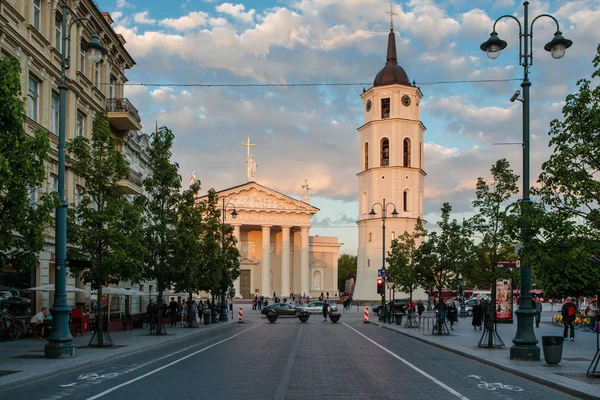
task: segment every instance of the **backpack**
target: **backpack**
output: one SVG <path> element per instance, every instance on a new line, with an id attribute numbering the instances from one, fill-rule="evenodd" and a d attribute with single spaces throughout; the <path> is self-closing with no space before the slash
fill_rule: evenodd
<path id="1" fill-rule="evenodd" d="M 570 317 L 574 317 L 575 315 L 575 306 L 572 304 L 571 304 L 567 306 L 567 316 Z"/>

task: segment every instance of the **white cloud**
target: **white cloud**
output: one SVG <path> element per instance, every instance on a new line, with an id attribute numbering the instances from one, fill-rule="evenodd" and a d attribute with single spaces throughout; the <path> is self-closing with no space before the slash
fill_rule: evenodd
<path id="1" fill-rule="evenodd" d="M 217 11 L 231 16 L 236 19 L 242 22 L 249 23 L 253 22 L 256 10 L 252 9 L 245 13 L 245 5 L 241 4 L 222 3 L 216 7 Z"/>
<path id="2" fill-rule="evenodd" d="M 146 10 L 145 11 L 137 13 L 134 16 L 134 22 L 135 22 L 139 24 L 153 24 L 157 21 L 154 19 L 149 18 L 149 12 L 150 11 Z"/>
<path id="3" fill-rule="evenodd" d="M 173 28 L 177 30 L 182 31 L 193 29 L 197 27 L 205 26 L 207 24 L 208 16 L 207 12 L 198 12 L 194 11 L 196 12 L 191 12 L 187 15 L 179 18 L 167 18 L 160 21 L 160 24 L 169 27 Z"/>

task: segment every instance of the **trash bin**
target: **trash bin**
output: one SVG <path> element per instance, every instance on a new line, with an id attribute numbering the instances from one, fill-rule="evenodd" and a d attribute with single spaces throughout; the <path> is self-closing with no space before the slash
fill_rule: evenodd
<path id="1" fill-rule="evenodd" d="M 206 325 L 210 324 L 211 314 L 210 309 L 205 309 L 203 313 L 203 318 L 205 326 Z"/>
<path id="2" fill-rule="evenodd" d="M 544 357 L 546 363 L 551 364 L 556 364 L 560 363 L 562 356 L 563 345 L 564 339 L 562 336 L 542 336 L 542 341 Z"/>
<path id="3" fill-rule="evenodd" d="M 399 325 L 401 325 L 404 314 L 401 312 L 397 312 L 395 315 L 396 324 Z"/>

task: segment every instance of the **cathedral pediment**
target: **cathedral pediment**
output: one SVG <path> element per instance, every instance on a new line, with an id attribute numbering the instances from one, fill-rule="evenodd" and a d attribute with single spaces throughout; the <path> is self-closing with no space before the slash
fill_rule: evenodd
<path id="1" fill-rule="evenodd" d="M 256 265 L 260 263 L 257 261 L 255 261 L 247 257 L 241 257 L 239 261 L 241 265 L 249 265 L 247 264 Z"/>
<path id="2" fill-rule="evenodd" d="M 321 261 L 319 260 L 316 261 L 310 264 L 310 268 L 327 268 L 327 265 Z"/>

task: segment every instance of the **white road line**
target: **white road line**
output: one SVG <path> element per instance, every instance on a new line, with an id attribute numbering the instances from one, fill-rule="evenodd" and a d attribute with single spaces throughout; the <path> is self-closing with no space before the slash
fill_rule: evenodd
<path id="1" fill-rule="evenodd" d="M 462 400 L 469 400 L 467 397 L 461 394 L 437 379 L 409 362 L 386 348 L 382 346 L 355 329 L 344 323 L 347 327 L 354 331 L 358 334 L 372 343 L 408 366 L 419 373 L 432 381 L 452 394 Z"/>
<path id="2" fill-rule="evenodd" d="M 146 377 L 154 374 L 162 370 L 172 366 L 184 360 L 202 352 L 223 343 L 251 330 L 254 329 L 263 324 L 261 323 L 252 327 L 227 338 L 192 353 L 165 365 L 145 374 L 120 384 L 102 392 L 94 396 L 88 398 L 85 400 L 94 400 L 102 397 L 118 389 L 131 384 Z"/>

